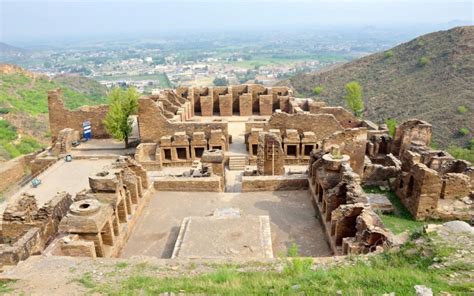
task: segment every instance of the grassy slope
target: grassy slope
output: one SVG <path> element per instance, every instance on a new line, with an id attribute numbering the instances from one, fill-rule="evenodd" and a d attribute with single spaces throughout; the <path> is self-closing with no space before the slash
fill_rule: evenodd
<path id="1" fill-rule="evenodd" d="M 316 86 L 322 85 L 325 89 L 318 98 L 327 102 L 332 105 L 343 105 L 344 85 L 351 81 L 357 81 L 363 86 L 367 110 L 365 116 L 377 122 L 382 122 L 387 118 L 395 118 L 400 121 L 415 117 L 426 120 L 434 125 L 434 140 L 444 148 L 450 144 L 465 145 L 470 138 L 474 137 L 474 27 L 461 27 L 425 35 L 391 49 L 392 56 L 383 52 L 371 55 L 327 71 L 308 74 L 301 74 L 280 83 L 292 86 L 299 94 L 312 95 L 312 89 Z M 460 128 L 465 128 L 469 129 L 469 134 L 464 136 L 459 135 Z M 421 57 L 427 57 L 429 61 L 426 65 L 420 66 Z M 459 105 L 467 107 L 467 112 L 463 113 L 458 112 Z"/>
<path id="2" fill-rule="evenodd" d="M 190 262 L 187 272 L 183 272 L 181 276 L 167 276 L 166 270 L 160 270 L 151 265 L 130 266 L 126 263 L 118 263 L 114 272 L 107 273 L 99 281 L 90 271 L 75 280 L 94 293 L 109 295 L 156 295 L 163 292 L 186 293 L 198 293 L 222 295 L 333 295 L 339 290 L 343 295 L 380 295 L 393 292 L 397 295 L 415 295 L 414 285 L 426 285 L 436 293 L 449 292 L 455 295 L 467 295 L 473 291 L 474 285 L 469 279 L 472 275 L 473 268 L 472 261 L 465 261 L 457 254 L 464 254 L 471 246 L 448 244 L 438 236 L 429 234 L 412 235 L 410 241 L 398 249 L 393 249 L 377 255 L 362 257 L 351 257 L 339 264 L 327 265 L 313 265 L 312 260 L 303 258 L 282 259 L 277 265 L 262 264 L 254 266 L 236 265 L 217 265 L 213 271 L 192 276 L 188 276 L 197 267 Z M 156 273 L 166 274 L 158 277 Z"/>
<path id="3" fill-rule="evenodd" d="M 1 72 L 0 77 L 0 116 L 3 118 L 0 122 L 0 134 L 7 133 L 14 133 L 14 138 L 0 138 L 0 159 L 8 159 L 23 154 L 31 152 L 48 143 L 48 137 L 49 131 L 47 115 L 48 110 L 47 101 L 47 91 L 56 88 L 62 88 L 66 106 L 71 109 L 86 105 L 94 105 L 106 102 L 106 89 L 97 82 L 81 77 L 61 76 L 55 79 L 51 80 L 45 76 L 34 76 L 20 69 L 18 71 L 6 74 Z"/>

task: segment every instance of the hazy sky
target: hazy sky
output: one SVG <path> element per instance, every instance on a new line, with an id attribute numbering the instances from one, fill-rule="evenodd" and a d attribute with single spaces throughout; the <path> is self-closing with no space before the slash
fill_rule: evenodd
<path id="1" fill-rule="evenodd" d="M 376 0 L 359 1 L 355 0 L 277 1 L 216 1 L 111 1 L 105 0 L 87 1 L 28 1 L 22 0 L 10 1 L 0 0 L 0 40 L 6 42 L 24 42 L 28 40 L 53 40 L 67 37 L 71 38 L 92 36 L 127 36 L 168 34 L 174 32 L 195 32 L 235 30 L 258 30 L 279 29 L 287 27 L 295 27 L 313 29 L 320 27 L 364 25 L 391 26 L 446 23 L 454 20 L 473 21 L 473 1 L 436 1 L 408 0 L 404 1 Z"/>

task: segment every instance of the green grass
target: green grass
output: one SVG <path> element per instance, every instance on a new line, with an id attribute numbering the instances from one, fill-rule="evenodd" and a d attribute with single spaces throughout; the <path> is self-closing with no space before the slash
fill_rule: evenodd
<path id="1" fill-rule="evenodd" d="M 424 233 L 423 238 L 427 242 L 422 244 L 410 241 L 398 250 L 387 251 L 381 254 L 367 257 L 363 261 L 359 256 L 347 260 L 348 264 L 341 266 L 306 268 L 294 273 L 285 272 L 291 261 L 287 259 L 284 263 L 284 271 L 279 273 L 270 264 L 264 271 L 244 271 L 238 266 L 226 265 L 216 266 L 214 271 L 194 276 L 158 277 L 141 272 L 125 275 L 118 279 L 94 282 L 89 272 L 85 274 L 77 281 L 89 288 L 91 293 L 99 293 L 107 295 L 154 295 L 165 292 L 199 293 L 221 295 L 332 295 L 339 290 L 345 295 L 379 295 L 393 292 L 397 295 L 414 295 L 414 286 L 421 284 L 428 286 L 436 293 L 443 291 L 459 294 L 472 292 L 474 288 L 474 283 L 466 280 L 454 281 L 448 275 L 453 273 L 472 270 L 473 266 L 469 264 L 458 264 L 445 269 L 435 269 L 429 268 L 433 263 L 447 261 L 449 256 L 453 253 L 454 249 L 437 243 Z"/>
<path id="2" fill-rule="evenodd" d="M 70 109 L 75 109 L 84 105 L 94 105 L 106 103 L 105 89 L 97 82 L 85 78 L 73 77 L 61 77 L 56 80 L 52 80 L 44 76 L 39 76 L 35 78 L 29 77 L 23 73 L 18 72 L 11 74 L 0 74 L 0 105 L 1 113 L 21 113 L 25 120 L 33 120 L 39 114 L 45 114 L 48 112 L 47 91 L 53 89 L 58 88 L 62 89 L 66 107 Z M 5 120 L 0 120 L 0 157 L 8 159 L 36 151 L 42 147 L 38 140 L 22 133 L 20 141 L 17 128 Z"/>
<path id="3" fill-rule="evenodd" d="M 11 287 L 12 284 L 16 282 L 13 280 L 3 280 L 1 281 L 0 282 L 0 294 L 3 294 L 8 293 L 13 291 L 13 289 Z"/>
<path id="4" fill-rule="evenodd" d="M 401 202 L 400 200 L 393 191 L 384 191 L 380 190 L 378 186 L 369 186 L 364 188 L 364 192 L 371 193 L 385 194 L 392 204 L 394 208 L 394 212 L 390 214 L 379 214 L 380 217 L 385 226 L 393 232 L 393 233 L 398 234 L 403 232 L 407 230 L 411 232 L 421 229 L 426 222 L 418 221 L 414 220 L 410 213 Z"/>
<path id="5" fill-rule="evenodd" d="M 15 140 L 17 137 L 17 129 L 7 121 L 2 119 L 0 119 L 0 140 L 9 141 Z"/>
<path id="6" fill-rule="evenodd" d="M 4 109 L 7 108 L 9 112 L 16 112 L 20 111 L 35 115 L 36 114 L 48 113 L 47 96 L 47 91 L 57 88 L 61 88 L 63 92 L 66 107 L 72 109 L 85 105 L 95 105 L 105 103 L 107 100 L 105 94 L 98 89 L 90 92 L 88 94 L 80 93 L 70 88 L 71 82 L 63 79 L 58 82 L 51 80 L 46 77 L 40 77 L 33 79 L 21 73 L 14 74 L 0 74 L 0 107 Z M 89 88 L 97 88 L 96 82 L 91 81 Z"/>
<path id="7" fill-rule="evenodd" d="M 468 148 L 464 148 L 452 146 L 447 149 L 447 150 L 452 156 L 458 159 L 463 159 L 468 161 L 474 164 L 474 147 Z"/>

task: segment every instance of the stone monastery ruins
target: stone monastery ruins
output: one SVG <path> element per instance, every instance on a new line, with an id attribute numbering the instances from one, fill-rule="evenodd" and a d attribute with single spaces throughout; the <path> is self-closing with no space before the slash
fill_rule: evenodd
<path id="1" fill-rule="evenodd" d="M 474 169 L 469 162 L 455 159 L 446 152 L 429 148 L 433 126 L 416 118 L 400 124 L 392 138 L 386 126 L 357 118 L 342 107 L 332 107 L 311 99 L 296 99 L 289 88 L 257 85 L 238 85 L 229 87 L 183 88 L 163 91 L 159 94 L 139 98 L 139 110 L 135 117 L 134 136 L 136 147 L 124 149 L 123 144 L 111 140 L 102 122 L 108 109 L 107 105 L 68 110 L 64 107 L 60 89 L 48 93 L 52 146 L 41 153 L 26 156 L 0 172 L 1 178 L 10 184 L 21 183 L 2 210 L 1 229 L 0 266 L 12 266 L 33 256 L 117 257 L 126 258 L 138 255 L 162 258 L 241 258 L 250 259 L 273 258 L 286 251 L 293 242 L 298 245 L 303 256 L 317 257 L 375 252 L 396 244 L 394 236 L 383 224 L 380 214 L 393 211 L 392 202 L 385 195 L 364 193 L 363 186 L 375 186 L 391 190 L 416 220 L 448 220 L 457 219 L 473 222 Z M 93 139 L 81 143 L 84 122 L 90 122 Z M 34 187 L 22 177 L 25 166 L 31 170 L 31 177 L 42 183 Z"/>

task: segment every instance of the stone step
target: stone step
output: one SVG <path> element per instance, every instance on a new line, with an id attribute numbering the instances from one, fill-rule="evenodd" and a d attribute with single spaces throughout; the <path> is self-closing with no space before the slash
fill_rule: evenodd
<path id="1" fill-rule="evenodd" d="M 230 156 L 229 159 L 229 169 L 232 170 L 245 170 L 245 168 L 248 163 L 247 156 L 243 155 L 237 155 L 233 156 Z"/>

